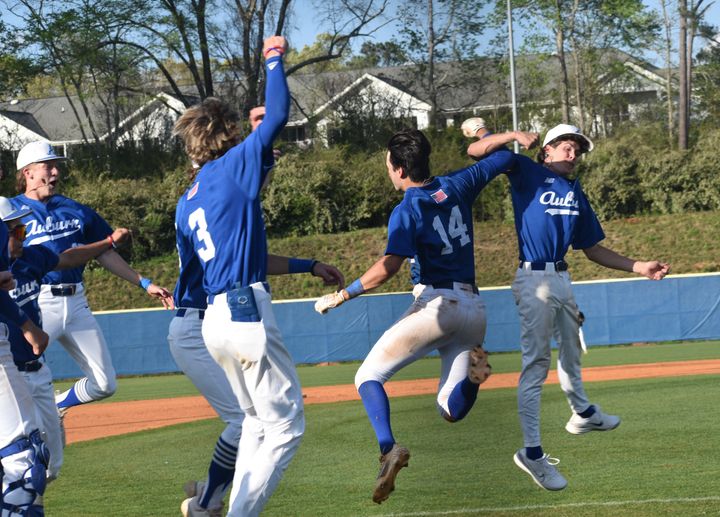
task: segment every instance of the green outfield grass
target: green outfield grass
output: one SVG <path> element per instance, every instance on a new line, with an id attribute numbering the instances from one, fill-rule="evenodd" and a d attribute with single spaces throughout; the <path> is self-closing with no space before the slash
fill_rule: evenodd
<path id="1" fill-rule="evenodd" d="M 376 442 L 360 401 L 306 406 L 307 430 L 303 444 L 263 515 L 270 517 L 419 516 L 442 515 L 614 516 L 717 515 L 720 510 L 720 471 L 716 451 L 718 376 L 698 376 L 587 383 L 590 398 L 623 418 L 622 426 L 612 432 L 573 436 L 563 429 L 570 412 L 558 385 L 544 389 L 542 420 L 544 448 L 562 461 L 559 467 L 570 483 L 567 489 L 557 494 L 543 491 L 512 463 L 512 454 L 522 445 L 514 389 L 481 390 L 476 406 L 465 421 L 450 425 L 437 415 L 433 395 L 391 399 L 395 437 L 412 451 L 411 465 L 398 476 L 397 490 L 384 505 L 375 505 L 370 498 L 378 466 Z M 181 488 L 186 479 L 203 477 L 217 436 L 224 426 L 216 419 L 70 445 L 61 477 L 51 485 L 44 500 L 50 517 L 102 516 L 177 516 L 183 495 Z M 650 346 L 594 348 L 584 362 L 589 366 L 720 358 L 719 344 L 707 342 Z M 178 375 L 147 378 L 122 379 L 115 399 L 147 398 L 139 393 L 150 389 L 155 397 L 192 394 Z M 357 364 L 299 368 L 304 386 L 350 383 Z M 426 359 L 405 370 L 398 378 L 437 376 L 437 359 Z M 496 371 L 518 371 L 519 354 L 496 354 L 491 358 Z"/>

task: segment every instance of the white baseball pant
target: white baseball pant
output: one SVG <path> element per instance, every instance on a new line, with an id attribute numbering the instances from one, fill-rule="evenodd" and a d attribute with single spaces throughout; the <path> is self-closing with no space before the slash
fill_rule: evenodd
<path id="1" fill-rule="evenodd" d="M 107 398 L 116 391 L 116 375 L 108 348 L 101 330 L 88 305 L 82 283 L 75 285 L 77 290 L 72 296 L 54 296 L 51 291 L 52 286 L 42 285 L 38 301 L 42 312 L 43 322 L 43 329 L 49 336 L 51 342 L 57 340 L 77 363 L 88 380 L 84 383 L 79 383 L 85 387 L 76 393 L 80 401 L 84 403 Z"/>
<path id="2" fill-rule="evenodd" d="M 232 322 L 225 292 L 215 296 L 210 302 L 203 321 L 202 334 L 209 352 L 224 371 L 246 417 L 238 453 L 228 516 L 233 517 L 253 517 L 259 515 L 270 496 L 276 488 L 299 445 L 305 426 L 302 394 L 293 359 L 284 346 L 272 309 L 271 298 L 261 282 L 252 286 L 261 322 Z"/>
<path id="3" fill-rule="evenodd" d="M 46 362 L 42 368 L 34 372 L 21 372 L 29 388 L 36 409 L 37 419 L 42 438 L 50 453 L 50 458 L 47 473 L 49 481 L 57 479 L 63 462 L 64 454 L 60 424 L 57 407 L 55 401 L 54 389 L 52 381 L 52 373 Z"/>
<path id="4" fill-rule="evenodd" d="M 36 418 L 36 411 L 29 388 L 14 363 L 8 339 L 8 329 L 4 323 L 0 323 L 0 450 L 25 437 L 29 437 L 30 433 L 38 428 Z M 0 489 L 4 492 L 9 489 L 10 484 L 20 480 L 33 463 L 30 451 L 26 450 L 1 459 L 2 471 Z M 15 505 L 28 505 L 35 497 L 34 493 L 19 489 L 11 492 L 4 502 Z M 5 510 L 0 510 L 1 517 L 6 517 L 11 514 Z"/>
<path id="5" fill-rule="evenodd" d="M 581 350 L 578 331 L 578 310 L 572 290 L 569 272 L 538 271 L 519 268 L 511 288 L 518 308 L 521 325 L 522 368 L 518 388 L 518 409 L 525 447 L 541 446 L 540 431 L 540 404 L 542 387 L 547 377 L 551 362 L 551 338 L 554 337 L 558 344 L 558 374 L 561 388 L 565 394 L 573 411 L 579 413 L 585 411 L 590 405 L 583 386 L 581 375 Z"/>
<path id="6" fill-rule="evenodd" d="M 441 360 L 441 374 L 438 388 L 437 403 L 449 415 L 448 399 L 455 386 L 467 377 L 470 360 L 469 353 L 475 347 L 483 344 L 486 330 L 485 305 L 473 286 L 466 284 L 455 283 L 454 289 L 438 289 L 418 283 L 413 290 L 414 302 L 393 326 L 385 332 L 371 350 L 356 373 L 355 384 L 357 388 L 365 382 L 373 380 L 383 384 L 402 368 L 423 357 L 434 350 L 438 350 Z"/>

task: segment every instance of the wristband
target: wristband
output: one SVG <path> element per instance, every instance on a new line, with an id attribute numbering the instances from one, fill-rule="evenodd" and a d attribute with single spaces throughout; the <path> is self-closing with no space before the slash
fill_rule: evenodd
<path id="1" fill-rule="evenodd" d="M 148 278 L 142 277 L 141 277 L 139 281 L 139 285 L 142 289 L 147 291 L 148 287 L 152 284 L 152 280 Z"/>
<path id="2" fill-rule="evenodd" d="M 107 238 L 111 247 L 111 249 L 116 249 L 117 247 L 117 246 L 111 234 Z"/>
<path id="3" fill-rule="evenodd" d="M 311 259 L 288 258 L 288 270 L 290 274 L 301 273 L 312 273 L 314 265 L 319 261 Z"/>
<path id="4" fill-rule="evenodd" d="M 365 290 L 359 278 L 358 278 L 348 286 L 344 289 L 348 294 L 350 299 L 354 298 L 364 293 Z"/>
<path id="5" fill-rule="evenodd" d="M 275 51 L 279 53 L 279 54 L 281 57 L 284 53 L 285 52 L 283 48 L 281 47 L 276 47 L 278 46 L 274 47 L 271 47 L 266 50 L 265 49 L 264 55 L 267 59 L 267 56 L 271 51 Z"/>

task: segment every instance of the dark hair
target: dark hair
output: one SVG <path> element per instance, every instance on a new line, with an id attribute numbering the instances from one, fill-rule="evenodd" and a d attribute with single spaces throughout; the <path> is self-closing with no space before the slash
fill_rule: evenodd
<path id="1" fill-rule="evenodd" d="M 432 151 L 430 142 L 422 132 L 416 129 L 404 129 L 391 137 L 387 145 L 387 148 L 390 154 L 390 163 L 396 168 L 401 167 L 407 176 L 414 182 L 422 182 L 430 177 L 429 157 Z"/>
<path id="2" fill-rule="evenodd" d="M 554 148 L 556 148 L 561 142 L 570 141 L 577 143 L 580 147 L 580 154 L 588 152 L 588 143 L 584 138 L 578 135 L 566 134 L 567 135 L 562 135 L 551 141 L 547 144 Z M 542 146 L 536 156 L 536 161 L 539 163 L 544 163 L 547 156 L 545 150 L 545 146 Z"/>

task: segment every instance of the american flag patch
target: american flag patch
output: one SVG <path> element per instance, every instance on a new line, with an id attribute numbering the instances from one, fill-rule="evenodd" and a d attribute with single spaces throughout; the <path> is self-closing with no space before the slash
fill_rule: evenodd
<path id="1" fill-rule="evenodd" d="M 187 195 L 187 199 L 189 200 L 193 197 L 195 196 L 198 191 L 199 186 L 199 182 L 196 182 L 190 190 Z"/>
<path id="2" fill-rule="evenodd" d="M 440 203 L 446 200 L 448 197 L 444 192 L 442 189 L 439 190 L 431 194 L 432 199 L 437 203 Z"/>

